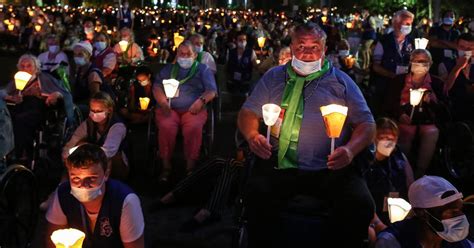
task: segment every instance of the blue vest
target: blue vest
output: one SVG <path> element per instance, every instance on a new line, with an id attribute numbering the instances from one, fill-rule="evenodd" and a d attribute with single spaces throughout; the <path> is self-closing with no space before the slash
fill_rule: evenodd
<path id="1" fill-rule="evenodd" d="M 383 47 L 384 53 L 382 59 L 381 64 L 385 69 L 389 70 L 394 73 L 396 72 L 397 65 L 409 66 L 410 56 L 411 52 L 414 50 L 414 40 L 412 36 L 408 35 L 405 39 L 402 48 L 399 53 L 398 45 L 395 40 L 394 33 L 392 32 L 387 34 L 382 37 L 380 41 Z"/>
<path id="2" fill-rule="evenodd" d="M 106 183 L 106 188 L 99 213 L 97 219 L 95 227 L 93 232 L 90 231 L 88 217 L 81 203 L 70 193 L 71 189 L 70 183 L 66 182 L 58 186 L 58 195 L 60 206 L 66 217 L 69 227 L 83 231 L 86 235 L 83 245 L 84 248 L 107 247 L 123 247 L 123 245 L 120 234 L 120 225 L 123 203 L 126 197 L 133 192 L 127 185 L 113 179 L 109 179 Z"/>
<path id="3" fill-rule="evenodd" d="M 412 219 L 407 219 L 394 223 L 389 227 L 382 231 L 390 233 L 397 239 L 401 246 L 401 248 L 423 248 L 419 243 L 417 236 L 418 226 L 418 218 L 410 218 Z M 453 243 L 449 243 L 444 241 L 441 246 L 443 248 L 470 248 L 471 246 L 467 240 L 461 240 L 463 241 Z"/>
<path id="4" fill-rule="evenodd" d="M 127 10 L 123 9 L 119 10 L 122 11 L 122 15 L 123 19 L 121 20 L 120 21 L 120 28 L 126 27 L 131 28 L 132 22 L 131 15 L 131 11 L 129 7 Z"/>
<path id="5" fill-rule="evenodd" d="M 229 51 L 229 56 L 228 67 L 229 77 L 232 78 L 232 81 L 242 82 L 251 80 L 252 74 L 253 65 L 252 62 L 252 53 L 253 53 L 252 49 L 250 49 L 246 48 L 243 53 L 239 61 L 237 50 L 237 48 L 236 48 Z M 241 80 L 239 81 L 235 80 L 234 77 L 234 73 L 237 72 L 241 74 Z"/>

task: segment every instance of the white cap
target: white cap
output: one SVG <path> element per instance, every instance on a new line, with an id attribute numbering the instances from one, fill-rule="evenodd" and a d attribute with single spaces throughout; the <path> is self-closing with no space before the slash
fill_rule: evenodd
<path id="1" fill-rule="evenodd" d="M 77 47 L 81 47 L 82 48 L 86 51 L 91 55 L 92 55 L 93 49 L 92 45 L 87 41 L 81 41 L 74 44 L 73 48 Z"/>
<path id="2" fill-rule="evenodd" d="M 463 195 L 449 182 L 445 179 L 441 177 L 433 176 L 425 176 L 415 181 L 410 187 L 408 193 L 409 200 L 412 207 L 417 208 L 430 208 L 442 206 L 452 202 L 459 199 L 462 199 Z M 454 193 L 449 194 L 445 194 L 450 191 Z"/>

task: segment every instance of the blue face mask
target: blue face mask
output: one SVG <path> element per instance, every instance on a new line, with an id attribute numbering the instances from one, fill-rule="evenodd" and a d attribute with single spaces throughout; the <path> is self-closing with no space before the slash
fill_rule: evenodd
<path id="1" fill-rule="evenodd" d="M 94 44 L 94 48 L 95 47 L 97 51 L 101 51 L 105 49 L 107 47 L 107 43 L 105 42 L 95 42 Z"/>
<path id="2" fill-rule="evenodd" d="M 321 59 L 315 61 L 309 62 L 305 62 L 298 59 L 294 56 L 293 56 L 291 64 L 294 69 L 300 74 L 304 76 L 314 73 L 321 70 Z"/>
<path id="3" fill-rule="evenodd" d="M 450 26 L 454 24 L 454 18 L 452 18 L 446 17 L 448 18 L 443 18 L 443 23 L 444 25 L 448 25 Z"/>
<path id="4" fill-rule="evenodd" d="M 177 61 L 181 68 L 182 67 L 184 69 L 190 69 L 194 62 L 194 59 L 192 58 L 178 58 Z"/>
<path id="5" fill-rule="evenodd" d="M 203 51 L 203 46 L 195 46 L 195 49 L 196 53 L 199 53 Z"/>
<path id="6" fill-rule="evenodd" d="M 75 64 L 79 66 L 82 66 L 86 64 L 86 61 L 84 57 L 74 57 Z"/>
<path id="7" fill-rule="evenodd" d="M 403 35 L 407 35 L 411 33 L 412 29 L 412 26 L 410 25 L 402 25 L 400 31 Z"/>

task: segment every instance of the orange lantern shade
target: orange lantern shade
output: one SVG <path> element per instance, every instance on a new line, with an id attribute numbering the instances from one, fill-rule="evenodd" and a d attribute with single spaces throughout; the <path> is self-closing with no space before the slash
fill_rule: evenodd
<path id="1" fill-rule="evenodd" d="M 139 100 L 140 102 L 140 106 L 141 110 L 146 110 L 148 107 L 150 100 L 150 98 L 146 97 L 140 97 Z"/>
<path id="2" fill-rule="evenodd" d="M 344 61 L 346 65 L 349 69 L 351 69 L 355 63 L 355 58 L 351 55 L 347 56 L 345 59 L 344 57 Z"/>
<path id="3" fill-rule="evenodd" d="M 156 54 L 158 52 L 158 48 L 153 48 L 153 52 Z"/>
<path id="4" fill-rule="evenodd" d="M 32 75 L 24 71 L 19 71 L 14 75 L 15 85 L 17 90 L 22 91 L 31 78 L 32 76 Z"/>
<path id="5" fill-rule="evenodd" d="M 174 32 L 174 42 L 175 48 L 178 48 L 180 44 L 184 41 L 184 37 L 179 35 L 180 34 L 176 32 L 175 34 Z"/>
<path id="6" fill-rule="evenodd" d="M 320 108 L 325 124 L 326 128 L 326 132 L 329 138 L 339 138 L 343 128 L 345 120 L 347 115 L 348 109 L 346 106 L 343 106 L 335 104 L 330 104 L 332 105 L 323 106 Z"/>
<path id="7" fill-rule="evenodd" d="M 264 37 L 260 37 L 257 39 L 258 45 L 261 49 L 262 48 L 264 47 L 266 40 L 266 38 Z"/>
<path id="8" fill-rule="evenodd" d="M 327 16 L 322 16 L 321 19 L 323 23 L 326 23 L 327 21 Z"/>
<path id="9" fill-rule="evenodd" d="M 53 243 L 55 244 L 56 248 L 81 248 L 83 242 L 85 238 L 85 234 L 81 231 L 76 229 L 71 228 L 69 229 L 62 229 L 54 231 L 50 237 Z"/>

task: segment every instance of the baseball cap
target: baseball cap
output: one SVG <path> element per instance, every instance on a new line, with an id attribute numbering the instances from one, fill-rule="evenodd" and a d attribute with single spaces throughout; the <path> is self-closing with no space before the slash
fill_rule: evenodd
<path id="1" fill-rule="evenodd" d="M 441 177 L 435 176 L 425 176 L 415 181 L 410 187 L 408 193 L 409 200 L 412 207 L 417 208 L 430 208 L 442 206 L 449 203 L 459 199 L 462 199 L 463 195 L 449 182 L 445 179 Z"/>
<path id="2" fill-rule="evenodd" d="M 92 45 L 87 41 L 79 41 L 81 42 L 77 42 L 73 47 L 73 48 L 78 47 L 80 47 L 87 51 L 90 55 L 92 55 L 93 49 Z"/>

